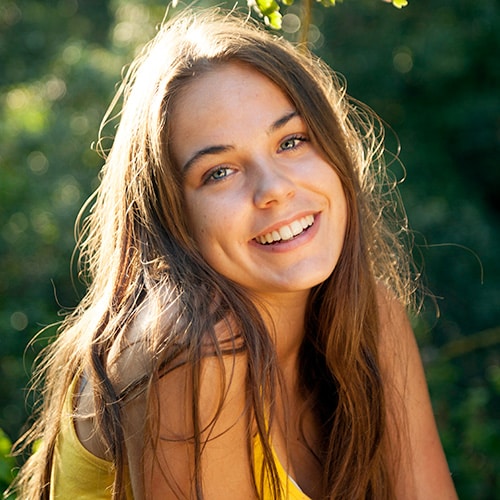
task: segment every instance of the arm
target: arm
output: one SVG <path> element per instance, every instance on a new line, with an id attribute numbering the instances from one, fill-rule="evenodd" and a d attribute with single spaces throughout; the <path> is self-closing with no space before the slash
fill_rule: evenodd
<path id="1" fill-rule="evenodd" d="M 440 441 L 432 409 L 420 356 L 413 332 L 405 311 L 397 302 L 381 294 L 379 302 L 381 334 L 380 343 L 380 354 L 382 373 L 386 390 L 390 446 L 399 442 L 399 452 L 395 454 L 399 459 L 399 463 L 394 464 L 396 479 L 396 498 L 433 500 L 453 500 L 457 497 Z"/>
<path id="2" fill-rule="evenodd" d="M 222 499 L 255 498 L 252 481 L 247 447 L 248 423 L 245 410 L 245 387 L 246 359 L 244 355 L 224 357 L 222 368 L 217 358 L 207 357 L 202 361 L 199 406 L 202 444 L 201 467 L 204 497 Z M 134 439 L 131 430 L 127 445 L 131 477 L 135 498 L 159 499 L 196 498 L 193 478 L 195 466 L 195 453 L 193 441 L 186 438 L 193 434 L 192 416 L 192 392 L 188 367 L 181 367 L 161 378 L 158 384 L 157 403 L 154 407 L 154 418 L 158 418 L 160 440 L 155 448 L 140 439 Z M 131 407 L 127 417 L 129 429 L 137 429 L 142 422 L 133 420 L 144 418 L 140 409 Z M 223 380 L 226 384 L 223 407 L 217 420 L 213 422 L 222 393 L 221 389 Z M 144 454 L 144 461 L 137 459 Z"/>

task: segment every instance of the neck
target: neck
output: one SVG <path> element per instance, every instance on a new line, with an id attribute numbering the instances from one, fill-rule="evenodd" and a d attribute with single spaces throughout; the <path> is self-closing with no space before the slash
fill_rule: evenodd
<path id="1" fill-rule="evenodd" d="M 305 333 L 305 314 L 309 292 L 283 294 L 278 297 L 267 298 L 262 304 L 263 316 L 271 334 L 274 338 L 279 364 L 284 374 L 288 373 L 296 372 L 296 364 L 299 352 Z"/>

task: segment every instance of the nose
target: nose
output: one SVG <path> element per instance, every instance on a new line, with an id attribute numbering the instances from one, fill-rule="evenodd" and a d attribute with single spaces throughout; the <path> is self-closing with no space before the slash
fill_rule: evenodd
<path id="1" fill-rule="evenodd" d="M 255 174 L 254 199 L 254 204 L 259 208 L 266 208 L 275 204 L 278 204 L 294 196 L 296 191 L 296 186 L 293 180 L 287 171 L 285 166 L 268 162 L 259 162 L 259 166 L 254 169 Z"/>

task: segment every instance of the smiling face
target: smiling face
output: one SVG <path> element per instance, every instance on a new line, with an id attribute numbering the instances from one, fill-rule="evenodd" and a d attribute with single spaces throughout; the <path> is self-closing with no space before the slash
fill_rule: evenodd
<path id="1" fill-rule="evenodd" d="M 202 255 L 211 267 L 221 274 L 264 298 L 284 293 L 302 293 L 305 297 L 311 288 L 325 280 L 333 271 L 340 255 L 345 234 L 347 211 L 344 192 L 336 171 L 324 160 L 310 140 L 307 126 L 290 101 L 273 82 L 249 66 L 239 63 L 227 63 L 195 79 L 184 89 L 175 103 L 171 117 L 172 129 L 171 143 L 174 159 L 183 172 L 183 184 L 190 229 Z"/>

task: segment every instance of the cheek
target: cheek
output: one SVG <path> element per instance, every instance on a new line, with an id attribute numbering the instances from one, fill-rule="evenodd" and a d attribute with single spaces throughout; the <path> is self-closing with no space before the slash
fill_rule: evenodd
<path id="1" fill-rule="evenodd" d="M 208 221 L 206 215 L 198 215 L 196 217 L 191 216 L 190 221 L 190 229 L 192 233 L 193 238 L 200 249 L 201 249 L 206 242 L 207 238 L 210 234 L 210 229 L 208 226 Z"/>
<path id="2" fill-rule="evenodd" d="M 242 204 L 240 199 L 236 199 L 236 203 L 231 203 L 232 200 L 227 200 L 223 197 L 219 196 L 201 197 L 193 196 L 187 198 L 188 220 L 190 229 L 194 239 L 200 243 L 207 240 L 220 240 L 229 239 L 241 225 L 241 213 L 238 213 L 238 209 Z"/>
<path id="3" fill-rule="evenodd" d="M 187 193 L 185 197 L 187 220 L 187 226 L 191 237 L 194 241 L 201 253 L 203 241 L 205 240 L 204 235 L 206 232 L 206 225 L 207 219 L 205 211 L 201 204 Z"/>
<path id="4" fill-rule="evenodd" d="M 343 219 L 347 219 L 348 206 L 346 190 L 342 182 L 340 177 L 335 170 L 331 167 L 329 167 L 330 171 L 328 173 L 325 177 L 323 185 L 326 186 L 330 186 L 329 192 L 332 199 L 332 203 L 335 206 L 340 218 L 341 214 Z"/>
<path id="5" fill-rule="evenodd" d="M 211 265 L 216 252 L 221 243 L 221 237 L 225 232 L 223 225 L 223 219 L 215 213 L 208 212 L 208 208 L 198 205 L 190 211 L 190 220 L 189 225 L 192 236 L 203 258 Z"/>
<path id="6" fill-rule="evenodd" d="M 330 180 L 329 185 L 331 186 L 330 191 L 332 199 L 332 205 L 334 222 L 337 228 L 337 230 L 341 235 L 344 241 L 350 216 L 349 215 L 353 211 L 349 208 L 350 204 L 345 188 L 335 170 L 332 170 L 330 174 Z"/>

